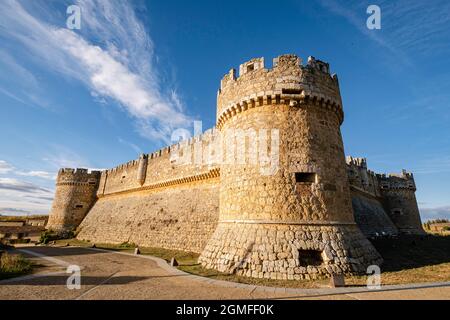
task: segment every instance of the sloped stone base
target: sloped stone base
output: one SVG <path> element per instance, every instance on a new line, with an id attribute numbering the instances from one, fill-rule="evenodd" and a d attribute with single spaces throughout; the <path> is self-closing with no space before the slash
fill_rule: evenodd
<path id="1" fill-rule="evenodd" d="M 364 274 L 370 264 L 381 265 L 382 258 L 372 245 L 363 235 L 356 225 L 326 225 L 238 223 L 221 222 L 199 258 L 199 262 L 205 267 L 223 272 L 257 278 L 283 279 L 288 280 L 313 279 L 327 277 L 331 274 Z"/>

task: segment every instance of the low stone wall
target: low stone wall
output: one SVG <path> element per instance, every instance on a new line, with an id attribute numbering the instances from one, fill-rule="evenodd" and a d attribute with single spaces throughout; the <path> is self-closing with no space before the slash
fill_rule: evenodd
<path id="1" fill-rule="evenodd" d="M 217 224 L 219 205 L 219 178 L 215 178 L 191 183 L 182 184 L 164 188 L 131 192 L 101 197 L 96 203 L 80 226 L 77 238 L 81 240 L 88 240 L 94 243 L 113 243 L 117 244 L 126 242 L 148 247 L 158 247 L 196 252 L 200 253 L 213 233 Z"/>

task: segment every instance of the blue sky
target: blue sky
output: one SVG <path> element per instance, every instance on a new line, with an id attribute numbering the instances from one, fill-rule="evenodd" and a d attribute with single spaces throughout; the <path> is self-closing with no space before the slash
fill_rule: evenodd
<path id="1" fill-rule="evenodd" d="M 23 1 L 1 0 L 0 8 L 0 213 L 48 213 L 53 195 L 55 174 L 60 167 L 108 168 L 137 157 L 139 153 L 153 151 L 165 145 L 173 129 L 181 127 L 193 130 L 193 120 L 203 120 L 203 130 L 214 126 L 216 95 L 221 77 L 231 68 L 254 57 L 264 56 L 270 67 L 272 58 L 285 53 L 296 53 L 305 60 L 310 55 L 330 63 L 331 69 L 339 75 L 345 114 L 342 130 L 346 154 L 367 157 L 370 168 L 378 172 L 399 172 L 403 167 L 415 173 L 417 196 L 423 219 L 450 216 L 450 1 L 338 1 L 229 1 L 217 3 L 213 1 L 103 1 L 99 0 Z M 367 8 L 371 3 L 381 7 L 381 30 L 370 30 L 366 28 Z M 73 3 L 81 7 L 81 30 L 66 29 L 67 7 Z"/>

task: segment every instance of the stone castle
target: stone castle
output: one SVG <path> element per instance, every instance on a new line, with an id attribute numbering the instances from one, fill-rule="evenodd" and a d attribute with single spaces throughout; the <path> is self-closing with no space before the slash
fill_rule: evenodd
<path id="1" fill-rule="evenodd" d="M 383 260 L 367 238 L 381 236 L 423 233 L 415 194 L 416 188 L 413 175 L 405 171 L 400 174 L 382 175 L 368 170 L 365 158 L 345 157 L 340 128 L 344 117 L 337 75 L 330 73 L 328 64 L 310 56 L 305 66 L 296 55 L 283 55 L 274 59 L 272 69 L 264 68 L 264 58 L 253 59 L 239 66 L 239 77 L 233 68 L 222 78 L 217 98 L 217 118 L 216 127 L 192 138 L 108 170 L 89 172 L 85 169 L 61 169 L 58 174 L 56 193 L 47 228 L 59 232 L 77 229 L 77 238 L 95 243 L 133 243 L 140 246 L 168 248 L 200 253 L 199 261 L 204 267 L 251 277 L 294 280 L 315 278 L 332 274 L 356 274 L 365 272 L 368 265 L 381 264 Z M 223 146 L 230 141 L 232 147 Z M 266 160 L 251 161 L 257 158 Z"/>

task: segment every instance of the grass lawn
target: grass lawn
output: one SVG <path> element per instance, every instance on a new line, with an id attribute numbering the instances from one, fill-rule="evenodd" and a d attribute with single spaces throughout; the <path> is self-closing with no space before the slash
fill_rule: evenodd
<path id="1" fill-rule="evenodd" d="M 450 281 L 450 236 L 430 236 L 425 237 L 407 236 L 396 239 L 382 239 L 373 241 L 374 246 L 383 257 L 385 262 L 381 268 L 382 273 L 381 278 L 382 285 Z M 158 248 L 145 248 L 139 247 L 141 254 L 146 254 L 162 258 L 169 262 L 173 256 L 179 262 L 179 269 L 189 273 L 214 279 L 257 285 L 294 288 L 313 288 L 324 287 L 329 284 L 329 279 L 293 281 L 283 280 L 257 279 L 227 274 L 203 268 L 197 261 L 199 254 L 191 252 Z M 96 247 L 106 249 L 133 253 L 135 246 L 131 244 L 116 245 L 95 243 Z M 365 286 L 367 282 L 367 276 L 349 276 L 345 278 L 347 285 Z M 57 241 L 57 245 L 69 245 L 91 247 L 92 243 L 74 239 Z"/>

